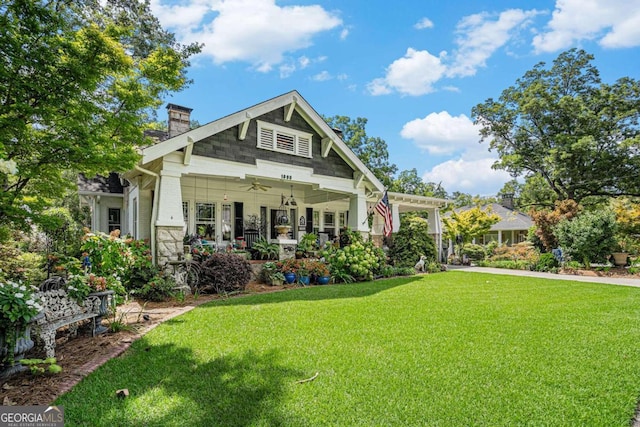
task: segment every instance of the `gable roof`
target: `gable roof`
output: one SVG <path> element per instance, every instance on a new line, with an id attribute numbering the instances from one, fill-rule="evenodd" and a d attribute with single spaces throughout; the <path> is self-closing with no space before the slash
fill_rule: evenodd
<path id="1" fill-rule="evenodd" d="M 88 178 L 83 174 L 78 174 L 78 190 L 79 194 L 89 194 L 106 193 L 114 195 L 122 195 L 124 191 L 122 183 L 118 174 L 112 171 L 108 176 L 97 175 L 92 178 Z"/>
<path id="2" fill-rule="evenodd" d="M 260 116 L 276 109 L 288 106 L 295 109 L 323 139 L 323 148 L 332 149 L 342 157 L 345 162 L 370 182 L 374 189 L 380 192 L 384 191 L 384 186 L 354 153 L 338 135 L 297 91 L 294 90 L 266 101 L 216 120 L 197 128 L 160 142 L 154 145 L 141 149 L 142 158 L 141 164 L 146 164 L 220 132 Z"/>

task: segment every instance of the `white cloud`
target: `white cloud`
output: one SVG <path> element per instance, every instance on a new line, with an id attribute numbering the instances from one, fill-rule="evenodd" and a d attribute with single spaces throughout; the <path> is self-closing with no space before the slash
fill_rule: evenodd
<path id="1" fill-rule="evenodd" d="M 385 77 L 376 79 L 369 83 L 367 87 L 369 91 L 372 95 L 379 95 L 386 94 L 396 91 L 400 93 L 415 96 L 426 94 L 434 91 L 433 84 L 439 80 L 444 74 L 446 67 L 442 64 L 443 52 L 438 58 L 427 51 L 419 51 L 409 47 L 404 57 L 396 60 L 387 68 Z"/>
<path id="2" fill-rule="evenodd" d="M 534 17 L 541 13 L 535 10 L 524 11 L 519 9 L 509 9 L 496 16 L 485 13 L 470 15 L 461 19 L 457 26 L 456 50 L 449 56 L 444 50 L 437 57 L 425 50 L 408 49 L 404 57 L 397 59 L 387 67 L 385 76 L 373 80 L 367 85 L 370 95 L 383 95 L 395 92 L 406 95 L 419 96 L 435 91 L 435 84 L 442 78 L 465 77 L 475 75 L 478 68 L 486 66 L 486 61 L 499 49 L 507 45 L 517 37 L 520 31 L 530 25 Z M 423 21 L 416 24 L 417 28 Z"/>
<path id="3" fill-rule="evenodd" d="M 600 45 L 607 48 L 619 48 L 640 46 L 640 0 L 557 0 L 555 9 L 551 20 L 548 24 L 548 30 L 534 37 L 533 46 L 537 52 L 553 52 L 570 47 L 583 40 L 597 40 Z"/>
<path id="4" fill-rule="evenodd" d="M 493 20 L 489 14 L 484 13 L 472 15 L 463 18 L 457 25 L 457 37 L 456 42 L 458 46 L 453 57 L 453 63 L 446 72 L 449 77 L 462 76 L 471 76 L 475 75 L 477 68 L 486 66 L 487 59 L 493 55 L 495 51 L 508 43 L 521 30 L 531 24 L 532 20 L 539 12 L 535 10 L 525 11 L 518 9 L 511 9 L 500 13 L 497 20 Z"/>
<path id="5" fill-rule="evenodd" d="M 302 56 L 298 59 L 298 63 L 301 69 L 303 69 L 307 67 L 311 62 L 311 61 L 308 57 L 304 56 Z"/>
<path id="6" fill-rule="evenodd" d="M 159 0 L 152 0 L 152 10 L 166 28 L 176 33 L 178 40 L 184 43 L 197 42 L 204 43 L 202 54 L 211 57 L 217 65 L 233 61 L 245 61 L 251 63 L 256 70 L 263 72 L 269 71 L 276 65 L 282 63 L 285 53 L 299 50 L 310 46 L 315 35 L 338 27 L 343 23 L 339 17 L 317 5 L 303 6 L 287 6 L 281 7 L 275 4 L 275 0 L 190 0 L 185 5 L 173 6 L 161 4 Z"/>
<path id="7" fill-rule="evenodd" d="M 333 79 L 333 76 L 327 71 L 325 70 L 311 77 L 311 80 L 320 82 L 329 80 Z"/>
<path id="8" fill-rule="evenodd" d="M 423 180 L 427 182 L 432 182 L 441 183 L 443 187 L 450 193 L 458 191 L 475 195 L 477 194 L 485 196 L 497 194 L 504 184 L 511 179 L 510 175 L 506 172 L 501 170 L 495 170 L 491 168 L 496 159 L 488 157 L 468 160 L 462 158 L 449 160 L 437 165 L 423 175 Z"/>
<path id="9" fill-rule="evenodd" d="M 343 28 L 340 34 L 340 38 L 341 40 L 345 40 L 348 37 L 349 33 L 349 29 L 347 28 Z"/>
<path id="10" fill-rule="evenodd" d="M 426 150 L 431 154 L 451 154 L 457 151 L 478 151 L 480 137 L 479 134 L 479 126 L 474 125 L 472 121 L 464 114 L 457 116 L 451 116 L 446 110 L 439 113 L 432 113 L 421 119 L 416 119 L 409 122 L 404 125 L 400 133 L 403 138 L 412 140 L 416 146 Z M 486 146 L 481 148 L 486 150 Z"/>
<path id="11" fill-rule="evenodd" d="M 433 23 L 429 18 L 424 17 L 414 25 L 414 29 L 415 28 L 419 30 L 424 29 L 433 28 L 434 24 Z"/>

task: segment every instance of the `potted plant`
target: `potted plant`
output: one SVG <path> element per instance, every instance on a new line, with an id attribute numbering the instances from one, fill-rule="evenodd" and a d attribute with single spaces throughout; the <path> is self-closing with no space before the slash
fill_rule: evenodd
<path id="1" fill-rule="evenodd" d="M 331 278 L 329 268 L 324 262 L 320 261 L 313 261 L 310 268 L 311 272 L 315 278 L 316 283 L 321 285 L 328 284 Z"/>
<path id="2" fill-rule="evenodd" d="M 622 236 L 618 236 L 614 250 L 612 254 L 613 264 L 620 267 L 625 266 L 628 262 L 629 253 L 631 249 L 633 242 L 629 236 L 625 235 L 620 235 Z"/>
<path id="3" fill-rule="evenodd" d="M 37 288 L 31 286 L 8 281 L 4 282 L 0 281 L 0 317 L 0 352 L 2 368 L 0 373 L 0 377 L 5 377 L 26 369 L 20 365 L 19 360 L 24 358 L 25 353 L 33 347 L 34 343 L 30 337 L 30 331 L 31 323 L 39 317 L 43 315 L 41 301 L 36 297 Z"/>
<path id="4" fill-rule="evenodd" d="M 290 258 L 283 261 L 279 261 L 279 262 L 275 264 L 279 267 L 278 268 L 283 275 L 288 285 L 296 281 L 296 277 L 298 270 L 298 262 L 295 258 Z"/>
<path id="5" fill-rule="evenodd" d="M 261 272 L 261 280 L 266 283 L 270 285 L 274 285 L 278 286 L 283 284 L 285 280 L 285 276 L 278 268 L 277 264 L 274 262 L 267 262 L 263 264 Z"/>
<path id="6" fill-rule="evenodd" d="M 311 273 L 309 269 L 308 262 L 305 260 L 300 260 L 299 262 L 298 271 L 297 269 L 298 282 L 304 286 L 306 286 L 310 284 L 310 275 Z"/>

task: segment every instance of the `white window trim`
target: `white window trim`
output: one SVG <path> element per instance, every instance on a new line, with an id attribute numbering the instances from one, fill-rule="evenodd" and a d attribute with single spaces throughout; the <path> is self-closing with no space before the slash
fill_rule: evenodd
<path id="1" fill-rule="evenodd" d="M 308 158 L 312 158 L 312 154 L 313 134 L 304 132 L 294 129 L 277 125 L 272 123 L 264 122 L 257 119 L 257 148 L 289 154 Z M 294 136 L 294 151 L 285 150 L 278 148 L 276 143 L 277 139 L 276 137 L 277 133 L 281 133 Z M 262 129 L 274 131 L 273 135 L 273 139 L 271 147 L 266 147 L 261 144 L 261 131 Z M 308 139 L 309 142 L 308 147 L 308 153 L 301 152 L 300 138 Z"/>

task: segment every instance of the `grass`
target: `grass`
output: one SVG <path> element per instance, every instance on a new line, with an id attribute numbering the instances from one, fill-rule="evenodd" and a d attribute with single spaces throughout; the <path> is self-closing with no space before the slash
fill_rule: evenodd
<path id="1" fill-rule="evenodd" d="M 150 425 L 164 426 L 379 425 L 479 426 L 556 425 L 628 426 L 640 395 L 640 288 L 483 274 L 451 272 L 440 274 L 338 286 L 315 287 L 225 300 L 208 304 L 163 324 L 135 343 L 125 355 L 107 363 L 56 402 L 65 406 L 65 425 L 109 426 Z M 117 400 L 115 390 L 128 387 L 131 397 Z M 298 383 L 317 374 L 310 382 Z"/>

